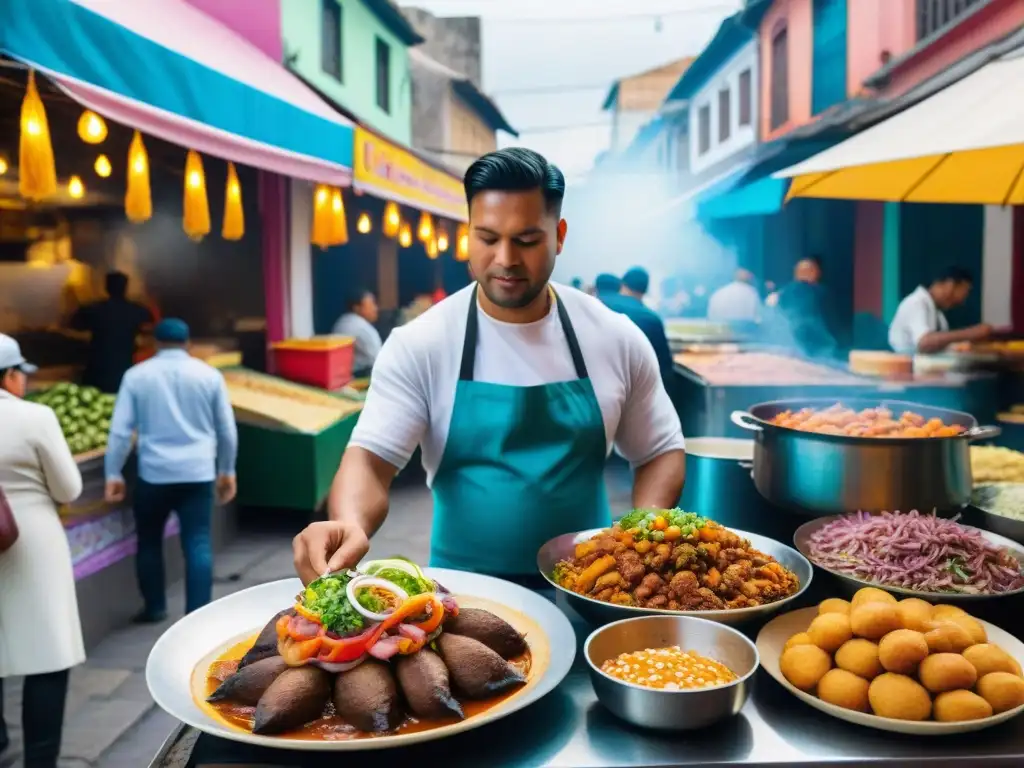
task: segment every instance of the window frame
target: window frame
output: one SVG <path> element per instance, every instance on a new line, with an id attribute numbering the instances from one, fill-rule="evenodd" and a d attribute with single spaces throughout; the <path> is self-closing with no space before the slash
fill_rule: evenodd
<path id="1" fill-rule="evenodd" d="M 703 105 L 698 108 L 697 118 L 698 150 L 698 156 L 702 156 L 708 153 L 711 147 L 711 105 L 708 103 Z"/>
<path id="2" fill-rule="evenodd" d="M 752 79 L 753 73 L 752 68 L 748 67 L 741 71 L 737 79 L 737 97 L 738 101 L 737 120 L 739 127 L 749 127 L 753 121 L 753 84 Z"/>
<path id="3" fill-rule="evenodd" d="M 320 17 L 321 29 L 321 47 L 320 64 L 322 72 L 336 80 L 340 83 L 344 83 L 344 47 L 343 43 L 344 31 L 344 14 L 342 4 L 337 0 L 321 0 L 321 13 Z M 333 14 L 336 21 L 336 34 L 334 42 L 336 57 L 336 67 L 334 66 L 335 62 L 328 61 L 328 54 L 327 43 L 330 38 L 327 18 L 328 14 Z"/>
<path id="4" fill-rule="evenodd" d="M 773 30 L 769 54 L 770 68 L 769 93 L 769 126 L 772 131 L 779 129 L 789 121 L 789 67 L 788 26 L 784 21 Z M 778 43 L 782 40 L 781 56 Z"/>
<path id="5" fill-rule="evenodd" d="M 375 45 L 374 49 L 375 61 L 375 96 L 377 107 L 386 114 L 390 115 L 392 110 L 391 85 L 391 70 L 392 48 L 390 44 L 379 36 L 375 36 Z"/>
<path id="6" fill-rule="evenodd" d="M 717 96 L 718 128 L 718 144 L 726 143 L 732 135 L 732 116 L 731 103 L 732 93 L 730 84 L 726 83 L 718 89 Z"/>

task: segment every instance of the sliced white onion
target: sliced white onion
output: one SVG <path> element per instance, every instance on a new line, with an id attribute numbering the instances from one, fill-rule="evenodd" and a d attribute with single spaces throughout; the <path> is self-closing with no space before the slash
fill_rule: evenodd
<path id="1" fill-rule="evenodd" d="M 399 599 L 399 603 L 403 603 L 410 598 L 408 594 L 394 583 L 383 579 L 371 576 L 360 576 L 351 580 L 346 587 L 346 593 L 349 601 L 353 608 L 365 618 L 375 622 L 382 622 L 388 618 L 389 614 L 385 613 L 377 613 L 370 611 L 361 605 L 357 599 L 356 590 L 366 587 L 376 587 L 393 594 Z"/>
<path id="2" fill-rule="evenodd" d="M 368 654 L 364 653 L 363 655 L 353 661 L 336 663 L 319 661 L 315 659 L 308 661 L 309 664 L 320 668 L 327 672 L 334 674 L 339 674 L 350 670 L 360 665 L 368 658 Z"/>

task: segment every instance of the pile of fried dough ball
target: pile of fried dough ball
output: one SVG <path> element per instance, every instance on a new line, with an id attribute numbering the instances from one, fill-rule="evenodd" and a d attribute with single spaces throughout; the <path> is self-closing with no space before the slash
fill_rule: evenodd
<path id="1" fill-rule="evenodd" d="M 983 625 L 960 608 L 949 605 L 934 606 L 915 597 L 898 601 L 887 592 L 870 587 L 859 590 L 850 601 L 836 598 L 825 599 L 807 630 L 791 637 L 786 643 L 779 663 L 783 675 L 795 687 L 833 705 L 886 718 L 914 721 L 958 722 L 985 718 L 1024 705 L 1024 680 L 1020 663 L 1004 650 L 989 642 Z"/>

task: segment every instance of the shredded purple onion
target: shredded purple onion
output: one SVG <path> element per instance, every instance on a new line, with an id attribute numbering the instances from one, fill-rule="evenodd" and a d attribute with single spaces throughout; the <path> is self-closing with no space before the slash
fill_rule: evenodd
<path id="1" fill-rule="evenodd" d="M 1024 588 L 1024 578 L 1020 562 L 1007 551 L 992 544 L 976 529 L 966 528 L 955 521 L 922 514 L 915 510 L 908 513 L 887 512 L 877 515 L 859 512 L 841 517 L 819 528 L 809 539 L 810 558 L 819 566 L 866 581 L 925 592 L 952 592 L 970 594 L 998 594 Z"/>

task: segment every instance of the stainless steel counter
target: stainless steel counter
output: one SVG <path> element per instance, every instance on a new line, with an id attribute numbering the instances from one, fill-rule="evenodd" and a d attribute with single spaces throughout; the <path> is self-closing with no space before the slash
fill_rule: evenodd
<path id="1" fill-rule="evenodd" d="M 533 706 L 491 725 L 445 740 L 374 755 L 374 762 L 386 757 L 388 764 L 433 765 L 442 759 L 447 766 L 488 766 L 494 768 L 531 768 L 542 766 L 581 768 L 639 767 L 660 768 L 702 765 L 803 766 L 866 765 L 892 767 L 926 764 L 946 766 L 1024 766 L 1024 717 L 979 733 L 956 737 L 919 738 L 865 729 L 830 718 L 795 699 L 765 673 L 759 671 L 753 695 L 737 718 L 696 734 L 663 734 L 634 729 L 617 720 L 597 702 L 580 653 L 570 674 L 558 688 Z M 172 736 L 150 768 L 220 768 L 231 765 L 335 767 L 352 761 L 335 753 L 322 755 L 275 750 L 255 750 L 182 728 Z M 557 602 L 573 621 L 580 646 L 591 629 L 558 598 Z M 999 615 L 1024 616 L 1024 604 L 1000 602 Z"/>

